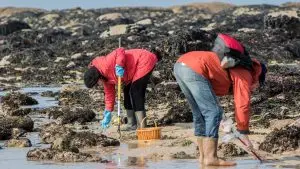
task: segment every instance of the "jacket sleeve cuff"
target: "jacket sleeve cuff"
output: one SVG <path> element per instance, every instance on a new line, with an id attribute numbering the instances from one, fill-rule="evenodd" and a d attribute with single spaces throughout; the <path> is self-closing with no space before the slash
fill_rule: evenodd
<path id="1" fill-rule="evenodd" d="M 112 105 L 107 105 L 105 108 L 105 110 L 112 112 L 114 110 L 114 106 L 113 105 L 111 106 Z"/>
<path id="2" fill-rule="evenodd" d="M 248 130 L 236 130 L 241 134 L 245 134 L 246 135 L 250 134 L 250 131 Z"/>

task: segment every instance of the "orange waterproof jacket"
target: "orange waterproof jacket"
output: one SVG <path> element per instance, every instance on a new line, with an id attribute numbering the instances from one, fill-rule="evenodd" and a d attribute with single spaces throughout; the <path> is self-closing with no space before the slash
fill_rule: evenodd
<path id="1" fill-rule="evenodd" d="M 222 96 L 228 94 L 232 84 L 233 89 L 235 108 L 235 116 L 238 130 L 242 132 L 248 132 L 249 130 L 250 99 L 251 95 L 251 90 L 257 86 L 259 81 L 259 76 L 261 72 L 261 68 L 260 64 L 257 60 L 253 59 L 253 71 L 251 72 L 242 67 L 238 67 L 230 68 L 229 72 L 221 67 L 220 61 L 218 56 L 214 52 L 206 51 L 195 51 L 184 54 L 180 57 L 177 62 L 185 63 L 189 67 L 196 72 L 200 74 L 210 81 L 213 89 L 217 96 Z"/>
<path id="2" fill-rule="evenodd" d="M 106 56 L 97 57 L 91 61 L 90 66 L 95 66 L 101 73 L 101 74 L 107 78 L 107 81 L 100 81 L 98 82 L 103 83 L 104 87 L 105 99 L 105 106 L 106 110 L 110 111 L 114 111 L 115 97 L 115 85 L 118 83 L 116 74 L 115 73 L 115 68 L 116 64 L 122 66 L 125 71 L 122 80 L 125 84 L 131 83 L 139 79 L 144 76 L 148 73 L 153 70 L 157 61 L 156 55 L 146 50 L 142 49 L 136 49 L 126 50 L 123 48 L 118 48 Z"/>

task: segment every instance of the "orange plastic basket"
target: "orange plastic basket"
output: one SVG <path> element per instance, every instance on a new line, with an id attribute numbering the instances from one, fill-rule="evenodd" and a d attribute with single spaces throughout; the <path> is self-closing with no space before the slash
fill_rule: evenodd
<path id="1" fill-rule="evenodd" d="M 156 123 L 155 121 L 155 127 L 147 128 L 141 128 L 137 129 L 137 134 L 138 140 L 154 140 L 161 139 L 161 128 L 156 126 L 158 125 Z M 143 123 L 143 122 L 146 118 L 145 117 L 141 123 Z"/>

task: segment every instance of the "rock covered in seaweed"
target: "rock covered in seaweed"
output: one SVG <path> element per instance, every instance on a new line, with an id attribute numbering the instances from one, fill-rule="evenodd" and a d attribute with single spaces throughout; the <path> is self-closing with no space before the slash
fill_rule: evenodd
<path id="1" fill-rule="evenodd" d="M 287 151 L 292 151 L 297 149 L 300 145 L 300 126 L 287 126 L 279 130 L 278 129 L 274 129 L 272 132 L 267 135 L 265 140 L 260 144 L 259 149 L 272 153 L 281 153 Z"/>

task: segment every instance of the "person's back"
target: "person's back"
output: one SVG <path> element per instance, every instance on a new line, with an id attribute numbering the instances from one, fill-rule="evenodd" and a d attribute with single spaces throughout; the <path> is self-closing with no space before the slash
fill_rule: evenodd
<path id="1" fill-rule="evenodd" d="M 128 79 L 131 79 L 131 81 L 134 81 L 145 75 L 154 67 L 157 62 L 157 58 L 155 54 L 152 53 L 147 50 L 143 49 L 128 49 L 130 50 L 125 50 L 125 55 L 126 59 L 125 68 L 128 72 Z M 138 69 L 138 73 L 137 71 Z"/>
<path id="2" fill-rule="evenodd" d="M 208 51 L 193 51 L 185 54 L 180 57 L 177 62 L 180 62 L 185 64 L 199 74 L 200 74 L 210 81 L 213 88 L 217 96 L 227 95 L 231 84 L 229 79 L 228 76 L 228 72 L 221 67 L 220 65 L 220 61 L 218 57 L 214 52 Z"/>
<path id="3" fill-rule="evenodd" d="M 114 65 L 118 64 L 122 64 L 122 67 L 123 65 L 125 71 L 124 76 L 122 80 L 127 84 L 138 79 L 143 76 L 150 72 L 156 63 L 157 61 L 156 56 L 152 53 L 146 50 L 142 49 L 135 49 L 125 50 L 122 48 L 120 48 L 113 51 L 107 55 L 98 57 L 92 60 L 92 65 L 94 65 L 101 73 L 105 75 L 108 81 L 108 83 L 115 84 L 117 83 L 117 77 L 115 74 L 114 69 Z M 117 63 L 119 59 L 121 63 Z"/>

